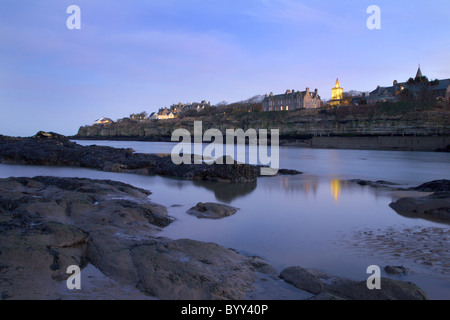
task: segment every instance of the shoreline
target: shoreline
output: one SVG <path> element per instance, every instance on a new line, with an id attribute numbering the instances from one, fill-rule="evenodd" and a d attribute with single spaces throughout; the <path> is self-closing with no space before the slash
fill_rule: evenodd
<path id="1" fill-rule="evenodd" d="M 280 147 L 295 147 L 319 149 L 368 150 L 393 151 L 433 152 L 450 152 L 450 136 L 429 136 L 397 135 L 385 136 L 387 135 L 371 136 L 313 136 L 309 138 L 297 138 L 293 137 L 289 138 L 281 137 L 279 143 Z M 67 139 L 82 141 L 122 141 L 145 142 L 152 142 L 179 143 L 171 141 L 170 137 L 159 137 L 155 138 L 149 137 L 111 137 L 97 136 L 93 137 L 71 136 Z"/>
<path id="2" fill-rule="evenodd" d="M 27 292 L 36 285 L 30 276 L 24 281 L 17 275 L 17 266 L 25 267 L 30 263 L 36 265 L 32 274 L 40 279 L 39 283 L 47 298 L 82 299 L 83 294 L 77 296 L 60 292 L 65 280 L 65 264 L 81 264 L 82 268 L 93 265 L 97 273 L 93 280 L 115 286 L 117 294 L 125 294 L 124 298 L 176 299 L 205 300 L 227 299 L 250 300 L 270 299 L 277 300 L 278 294 L 287 298 L 297 300 L 393 300 L 427 299 L 427 293 L 413 283 L 399 280 L 390 276 L 380 278 L 385 290 L 376 292 L 367 290 L 365 281 L 345 279 L 321 271 L 294 266 L 277 270 L 260 257 L 250 256 L 216 244 L 192 240 L 174 240 L 157 235 L 174 220 L 165 207 L 149 200 L 150 191 L 119 182 L 77 178 L 35 177 L 0 179 L 0 187 L 3 191 L 0 200 L 5 210 L 0 211 L 0 240 L 3 250 L 0 261 L 3 266 L 0 281 L 10 279 L 4 295 L 8 299 L 34 297 Z M 102 293 L 88 283 L 88 289 L 84 297 L 98 299 Z M 29 250 L 33 251 L 33 261 L 29 260 Z M 19 236 L 24 241 L 15 241 Z M 46 268 L 47 263 L 52 263 L 50 268 Z M 139 285 L 134 285 L 139 278 Z M 36 215 L 37 211 L 45 213 Z M 31 249 L 29 243 L 34 243 Z"/>
<path id="3" fill-rule="evenodd" d="M 166 207 L 145 201 L 150 191 L 111 181 L 76 178 L 36 177 L 0 179 L 0 185 L 5 184 L 0 203 L 0 242 L 2 236 L 6 254 L 1 255 L 6 272 L 0 278 L 6 274 L 15 275 L 9 261 L 16 262 L 15 253 L 21 252 L 20 265 L 26 265 L 27 249 L 13 246 L 16 235 L 14 229 L 22 230 L 22 236 L 29 237 L 29 243 L 34 242 L 42 245 L 34 258 L 53 262 L 50 269 L 56 272 L 60 282 L 64 268 L 60 264 L 63 259 L 73 259 L 75 251 L 75 263 L 90 263 L 112 280 L 127 284 L 134 284 L 136 279 L 146 279 L 138 288 L 158 298 L 165 299 L 182 299 L 186 296 L 211 300 L 226 298 L 239 299 L 250 297 L 259 300 L 263 291 L 252 291 L 251 287 L 270 287 L 296 294 L 299 300 L 320 299 L 329 300 L 338 299 L 363 300 L 380 299 L 427 299 L 426 293 L 414 284 L 383 277 L 383 284 L 398 293 L 391 296 L 392 291 L 388 290 L 378 294 L 368 292 L 364 282 L 345 279 L 297 266 L 289 267 L 282 271 L 276 270 L 261 258 L 246 256 L 235 250 L 225 248 L 213 243 L 206 243 L 187 239 L 179 240 L 158 237 L 158 233 L 172 222 Z M 426 196 L 418 191 L 429 192 L 426 200 L 432 202 L 436 200 L 432 196 L 437 192 L 449 192 L 449 182 L 429 182 L 412 189 L 400 189 L 392 182 L 355 180 L 358 185 L 404 192 L 403 196 Z M 53 147 L 79 148 L 60 136 L 49 136 L 30 138 L 29 144 L 37 144 L 40 150 L 47 144 Z M 212 282 L 214 287 L 224 285 L 222 294 L 209 287 Z M 50 298 L 54 296 L 51 285 L 47 290 Z M 41 159 L 48 159 L 48 150 L 42 153 Z M 222 283 L 224 277 L 238 282 Z M 4 296 L 14 298 L 13 289 Z M 129 156 L 128 149 L 117 149 Z M 170 281 L 161 283 L 168 273 Z M 443 265 L 442 270 L 448 273 L 448 266 Z M 39 260 L 37 265 L 45 266 L 45 262 Z M 91 212 L 93 217 L 86 217 L 85 212 Z M 106 156 L 102 152 L 112 148 L 107 148 L 97 155 Z M 99 151 L 87 148 L 82 151 Z M 101 170 L 102 166 L 91 168 Z M 46 277 L 51 271 L 45 270 Z M 122 199 L 125 192 L 127 199 Z"/>

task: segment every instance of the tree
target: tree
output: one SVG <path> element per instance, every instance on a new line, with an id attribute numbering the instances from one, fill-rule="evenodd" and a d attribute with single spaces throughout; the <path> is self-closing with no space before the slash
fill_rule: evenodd
<path id="1" fill-rule="evenodd" d="M 434 80 L 429 83 L 431 87 L 432 86 L 436 86 L 439 85 L 439 81 L 440 80 L 436 79 Z"/>
<path id="2" fill-rule="evenodd" d="M 143 112 L 135 114 L 131 114 L 130 117 L 130 119 L 135 120 L 145 120 L 148 116 L 147 112 L 143 111 Z"/>
<path id="3" fill-rule="evenodd" d="M 417 77 L 414 79 L 414 83 L 416 84 L 425 83 L 423 84 L 428 84 L 429 82 L 428 78 L 425 76 L 421 76 L 423 77 Z"/>
<path id="4" fill-rule="evenodd" d="M 228 105 L 228 102 L 226 101 L 222 101 L 218 103 L 217 102 L 216 107 L 223 107 Z"/>
<path id="5" fill-rule="evenodd" d="M 403 100 L 407 101 L 412 99 L 412 95 L 409 89 L 405 88 L 404 87 L 402 91 L 401 89 L 399 96 L 400 95 L 401 100 Z"/>

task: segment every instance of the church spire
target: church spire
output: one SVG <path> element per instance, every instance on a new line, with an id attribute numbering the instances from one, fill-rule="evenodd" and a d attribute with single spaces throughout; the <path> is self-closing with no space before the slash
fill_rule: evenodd
<path id="1" fill-rule="evenodd" d="M 340 86 L 338 78 L 337 78 L 335 86 L 335 88 L 340 88 Z"/>
<path id="2" fill-rule="evenodd" d="M 419 63 L 419 67 L 416 75 L 416 78 L 422 78 L 423 76 L 421 70 L 420 65 Z"/>
<path id="3" fill-rule="evenodd" d="M 334 88 L 332 88 L 332 100 L 331 104 L 332 106 L 336 106 L 340 104 L 340 100 L 344 99 L 343 98 L 343 88 L 341 88 L 339 82 L 338 77 Z"/>

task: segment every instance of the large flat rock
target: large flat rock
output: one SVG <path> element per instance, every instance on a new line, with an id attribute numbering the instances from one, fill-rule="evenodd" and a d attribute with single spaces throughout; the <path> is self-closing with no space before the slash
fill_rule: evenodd
<path id="1" fill-rule="evenodd" d="M 450 223 L 450 192 L 437 192 L 428 196 L 416 197 L 405 197 L 391 203 L 390 207 L 395 210 L 398 214 L 409 217 L 421 218 L 438 222 Z"/>
<path id="2" fill-rule="evenodd" d="M 157 237 L 158 232 L 172 222 L 165 207 L 151 202 L 148 198 L 151 192 L 118 182 L 71 178 L 36 177 L 0 179 L 0 294 L 3 299 L 70 299 L 70 293 L 61 294 L 61 286 L 68 276 L 66 272 L 69 266 L 76 265 L 83 268 L 89 264 L 96 267 L 103 275 L 115 283 L 139 289 L 142 293 L 160 299 L 244 299 L 254 288 L 253 283 L 263 274 L 276 275 L 274 269 L 258 257 L 248 257 L 213 243 L 206 243 L 190 240 L 174 240 Z M 99 299 L 91 289 L 90 299 Z"/>
<path id="3" fill-rule="evenodd" d="M 287 268 L 281 272 L 280 277 L 297 288 L 307 291 L 315 295 L 311 300 L 428 300 L 427 294 L 413 283 L 385 278 L 381 278 L 381 289 L 377 290 L 370 290 L 367 286 L 367 281 L 354 281 L 333 276 L 326 273 L 315 270 L 309 270 L 298 266 Z"/>

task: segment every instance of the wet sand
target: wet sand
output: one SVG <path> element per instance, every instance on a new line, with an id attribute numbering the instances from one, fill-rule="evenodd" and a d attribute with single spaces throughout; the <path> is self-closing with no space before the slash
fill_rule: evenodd
<path id="1" fill-rule="evenodd" d="M 403 230 L 391 227 L 384 230 L 379 229 L 375 230 L 358 230 L 348 242 L 348 244 L 361 249 L 357 252 L 373 255 L 381 255 L 387 258 L 391 258 L 395 261 L 398 261 L 398 265 L 403 265 L 408 268 L 413 272 L 424 272 L 431 273 L 435 275 L 450 275 L 450 228 L 441 227 L 422 227 L 418 226 L 404 229 Z"/>

